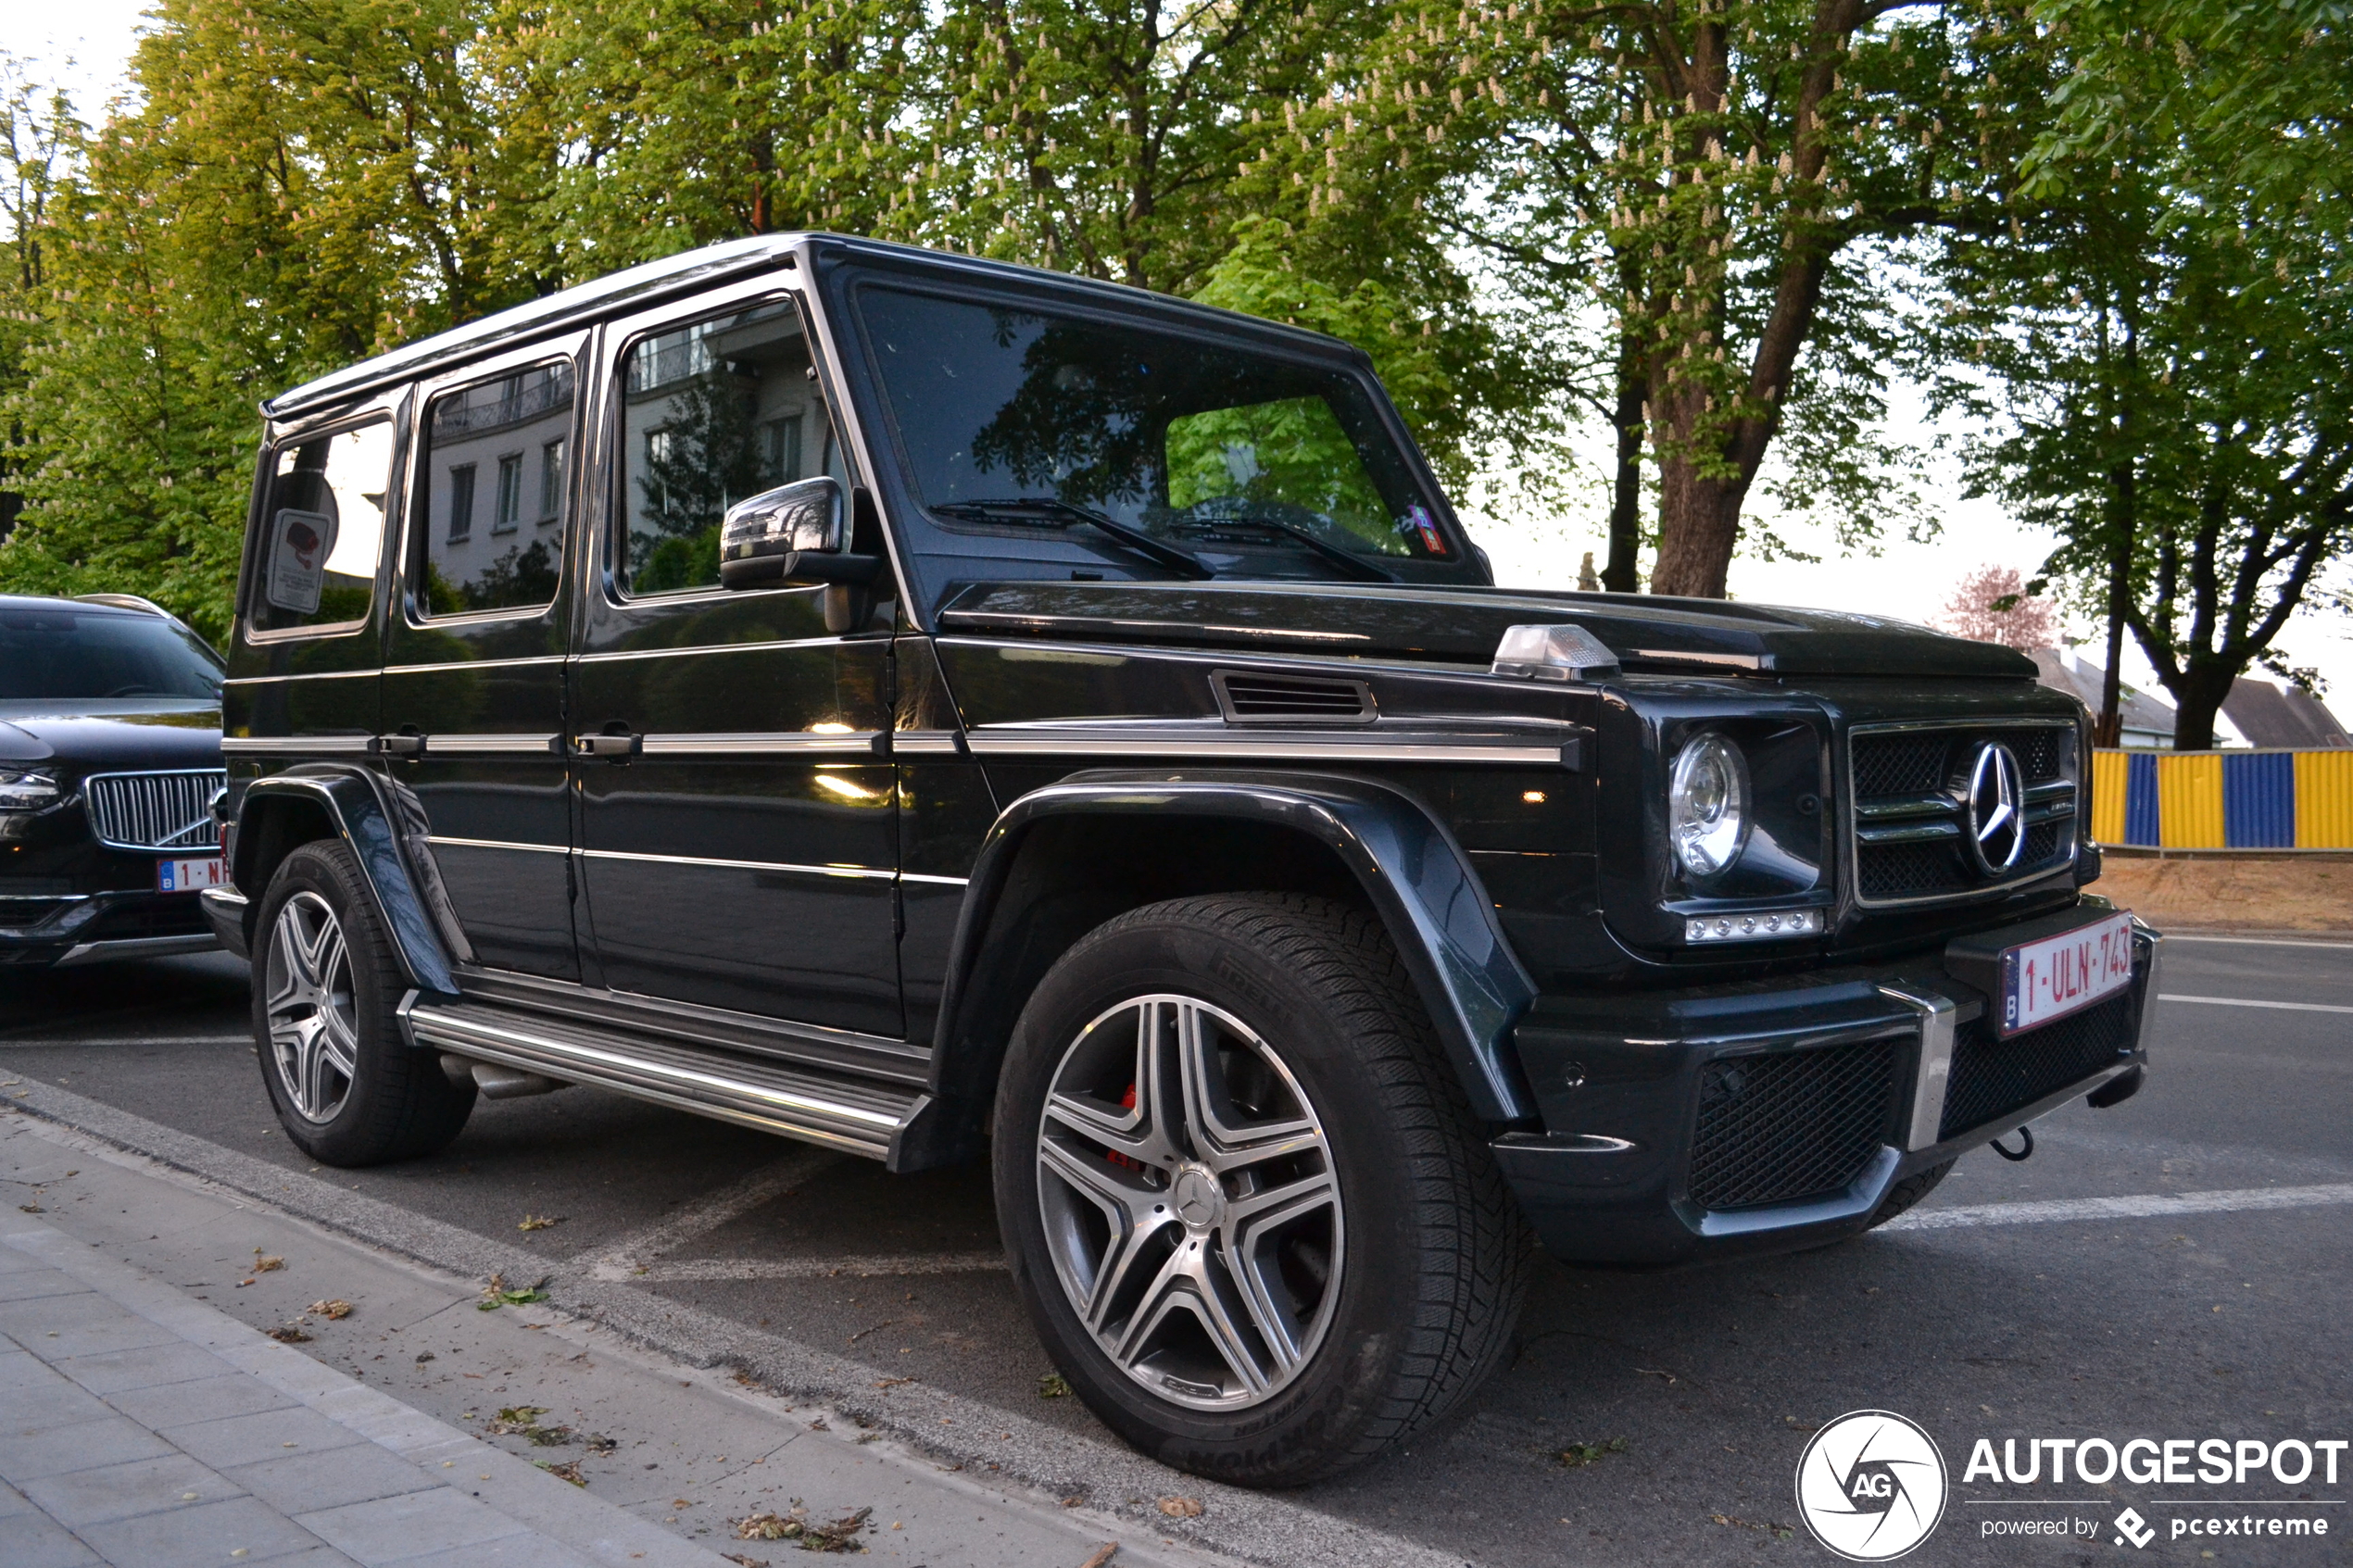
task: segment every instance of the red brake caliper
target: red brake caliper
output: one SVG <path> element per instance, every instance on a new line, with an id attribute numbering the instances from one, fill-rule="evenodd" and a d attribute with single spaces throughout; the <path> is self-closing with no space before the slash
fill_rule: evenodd
<path id="1" fill-rule="evenodd" d="M 1121 1168 L 1140 1172 L 1144 1169 L 1142 1163 L 1116 1150 L 1107 1150 L 1105 1156 L 1108 1161 Z M 1131 1110 L 1135 1109 L 1138 1098 L 1137 1085 L 1132 1081 L 1124 1093 L 1121 1102 L 1123 1108 Z"/>

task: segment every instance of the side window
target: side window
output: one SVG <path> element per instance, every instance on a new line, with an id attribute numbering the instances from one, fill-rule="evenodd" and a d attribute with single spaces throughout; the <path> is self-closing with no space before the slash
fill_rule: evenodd
<path id="1" fill-rule="evenodd" d="M 575 376 L 569 361 L 554 361 L 517 370 L 435 395 L 425 416 L 410 582 L 413 603 L 426 617 L 491 610 L 536 609 L 552 602 L 558 587 L 565 504 L 563 453 L 572 431 Z"/>
<path id="2" fill-rule="evenodd" d="M 279 448 L 264 508 L 258 577 L 248 608 L 249 623 L 256 632 L 346 629 L 367 621 L 382 546 L 393 443 L 392 424 L 382 420 Z"/>
<path id="3" fill-rule="evenodd" d="M 619 516 L 626 522 L 614 567 L 627 594 L 640 596 L 706 589 L 719 585 L 719 528 L 727 506 L 776 485 L 825 471 L 847 483 L 847 474 L 814 376 L 799 317 L 790 303 L 777 302 L 657 333 L 635 342 L 623 360 Z"/>

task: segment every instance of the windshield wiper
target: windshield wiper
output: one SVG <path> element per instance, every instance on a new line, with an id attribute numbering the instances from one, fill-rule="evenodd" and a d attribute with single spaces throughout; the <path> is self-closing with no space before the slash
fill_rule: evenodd
<path id="1" fill-rule="evenodd" d="M 1152 561 L 1192 578 L 1205 580 L 1214 577 L 1215 571 L 1192 554 L 1164 543 L 1145 533 L 1088 508 L 1050 495 L 950 502 L 932 505 L 929 510 L 950 517 L 976 521 L 1015 521 L 1056 516 L 1088 524 Z"/>
<path id="2" fill-rule="evenodd" d="M 1201 526 L 1225 528 L 1239 527 L 1268 530 L 1284 534 L 1326 559 L 1365 581 L 1393 583 L 1399 581 L 1396 575 L 1383 567 L 1318 537 L 1304 528 L 1275 519 L 1259 517 L 1221 519 Z"/>

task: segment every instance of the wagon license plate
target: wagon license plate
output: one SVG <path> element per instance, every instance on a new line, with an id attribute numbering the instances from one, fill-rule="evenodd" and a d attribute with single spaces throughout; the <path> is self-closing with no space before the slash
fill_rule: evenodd
<path id="1" fill-rule="evenodd" d="M 2000 1035 L 2004 1036 L 2036 1028 L 2093 1005 L 2129 986 L 2133 973 L 2131 916 L 2121 912 L 2055 936 L 2007 949 L 2001 954 L 2004 995 Z"/>
<path id="2" fill-rule="evenodd" d="M 204 888 L 228 885 L 230 881 L 223 859 L 216 858 L 191 859 L 163 859 L 157 863 L 157 890 L 161 892 L 196 891 Z"/>

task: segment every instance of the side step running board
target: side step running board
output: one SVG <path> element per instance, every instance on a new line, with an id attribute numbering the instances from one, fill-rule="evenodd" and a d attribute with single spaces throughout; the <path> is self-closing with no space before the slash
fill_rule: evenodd
<path id="1" fill-rule="evenodd" d="M 470 1001 L 434 1003 L 413 1000 L 404 1003 L 399 1016 L 411 1043 L 555 1079 L 598 1087 L 875 1159 L 887 1159 L 894 1135 L 914 1112 L 921 1092 L 907 1086 L 806 1072 L 761 1060 L 686 1047 L 659 1039 Z"/>

